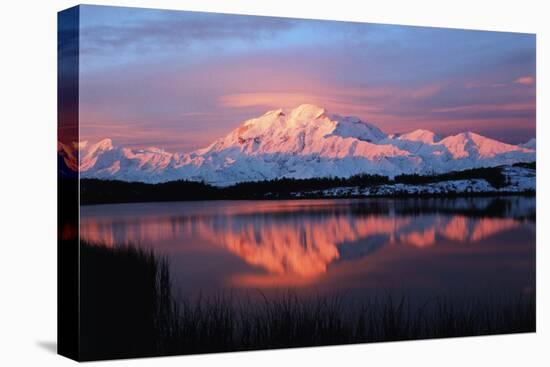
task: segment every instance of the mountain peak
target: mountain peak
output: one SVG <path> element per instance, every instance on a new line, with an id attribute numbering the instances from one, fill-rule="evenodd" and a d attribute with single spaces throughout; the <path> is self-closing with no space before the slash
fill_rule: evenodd
<path id="1" fill-rule="evenodd" d="M 521 146 L 528 149 L 536 149 L 536 140 L 535 138 L 531 138 L 530 140 L 525 143 L 520 145 Z"/>
<path id="2" fill-rule="evenodd" d="M 113 144 L 111 139 L 109 138 L 105 138 L 92 146 L 91 149 L 94 150 L 110 150 L 113 148 Z"/>
<path id="3" fill-rule="evenodd" d="M 110 138 L 106 138 L 94 144 L 84 144 L 81 150 L 82 152 L 82 159 L 85 160 L 90 159 L 104 152 L 109 151 L 114 149 L 112 141 Z"/>
<path id="4" fill-rule="evenodd" d="M 463 133 L 465 137 L 472 139 L 478 138 L 482 138 L 487 139 L 487 138 L 481 135 L 471 131 L 466 131 L 468 132 Z"/>
<path id="5" fill-rule="evenodd" d="M 288 135 L 288 140 L 293 135 L 298 134 L 303 129 L 313 124 L 316 125 L 323 123 L 327 129 L 334 128 L 334 123 L 325 114 L 325 109 L 311 104 L 303 104 L 289 110 L 278 109 L 269 111 L 259 117 L 247 120 L 225 138 L 225 145 L 232 144 L 236 139 L 241 142 L 247 141 L 255 138 L 257 142 L 260 136 L 268 136 L 272 138 L 279 134 Z"/>
<path id="6" fill-rule="evenodd" d="M 290 114 L 291 118 L 303 120 L 301 119 L 316 119 L 322 116 L 326 111 L 325 109 L 315 105 L 311 104 L 303 104 L 291 110 Z"/>
<path id="7" fill-rule="evenodd" d="M 415 141 L 420 142 L 427 144 L 433 144 L 438 141 L 441 140 L 440 137 L 433 132 L 428 130 L 422 129 L 417 129 L 411 132 L 399 135 L 398 139 L 403 140 Z"/>

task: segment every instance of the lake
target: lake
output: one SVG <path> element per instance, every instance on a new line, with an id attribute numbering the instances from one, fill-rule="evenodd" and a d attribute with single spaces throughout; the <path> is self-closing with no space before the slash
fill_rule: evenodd
<path id="1" fill-rule="evenodd" d="M 177 293 L 184 296 L 247 291 L 273 293 L 291 289 L 299 294 L 343 293 L 355 296 L 374 295 L 389 292 L 403 294 L 422 299 L 435 295 L 458 297 L 469 294 L 527 294 L 535 292 L 535 198 L 519 196 L 492 197 L 412 199 L 292 200 L 270 201 L 214 201 L 94 205 L 81 207 L 80 231 L 82 239 L 114 246 L 129 244 L 149 248 L 168 258 Z"/>

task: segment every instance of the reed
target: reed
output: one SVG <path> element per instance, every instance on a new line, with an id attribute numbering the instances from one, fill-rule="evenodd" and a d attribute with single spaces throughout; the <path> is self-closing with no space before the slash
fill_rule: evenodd
<path id="1" fill-rule="evenodd" d="M 132 246 L 108 248 L 97 244 L 81 243 L 81 308 L 82 354 L 85 359 L 123 358 L 162 355 L 186 354 L 358 343 L 530 332 L 535 331 L 535 296 L 501 297 L 492 296 L 482 299 L 473 296 L 458 303 L 447 297 L 434 296 L 420 306 L 404 296 L 397 297 L 391 293 L 352 302 L 343 294 L 304 297 L 289 289 L 272 297 L 255 290 L 245 297 L 228 292 L 215 295 L 178 298 L 174 296 L 167 259 Z"/>

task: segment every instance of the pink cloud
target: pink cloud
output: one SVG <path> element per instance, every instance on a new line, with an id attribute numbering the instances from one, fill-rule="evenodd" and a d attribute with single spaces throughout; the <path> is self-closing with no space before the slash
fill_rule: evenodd
<path id="1" fill-rule="evenodd" d="M 535 81 L 534 77 L 530 76 L 522 76 L 524 77 L 520 77 L 514 80 L 514 83 L 528 86 L 529 85 L 533 85 Z"/>
<path id="2" fill-rule="evenodd" d="M 290 108 L 303 103 L 316 103 L 320 104 L 320 100 L 317 96 L 305 93 L 266 92 L 260 92 L 256 93 L 241 93 L 225 95 L 220 97 L 220 101 L 223 106 L 236 108 L 258 106 L 269 108 L 277 108 L 281 107 L 286 108 Z"/>
<path id="3" fill-rule="evenodd" d="M 536 109 L 534 103 L 511 103 L 509 104 L 480 104 L 460 106 L 447 108 L 439 108 L 431 111 L 441 113 L 452 112 L 476 112 L 499 111 L 523 111 Z"/>
<path id="4" fill-rule="evenodd" d="M 465 87 L 468 89 L 481 88 L 502 88 L 507 86 L 509 84 L 505 83 L 491 83 L 476 81 L 470 81 L 465 83 Z"/>
<path id="5" fill-rule="evenodd" d="M 236 108 L 249 107 L 278 108 L 293 108 L 301 104 L 308 103 L 316 104 L 333 112 L 340 113 L 344 112 L 354 114 L 380 111 L 378 107 L 371 106 L 363 104 L 346 102 L 340 93 L 336 92 L 334 97 L 320 93 L 319 94 L 299 93 L 271 92 L 259 92 L 257 93 L 242 93 L 225 95 L 220 98 L 220 103 L 225 107 Z M 330 92 L 335 90 L 329 88 Z"/>

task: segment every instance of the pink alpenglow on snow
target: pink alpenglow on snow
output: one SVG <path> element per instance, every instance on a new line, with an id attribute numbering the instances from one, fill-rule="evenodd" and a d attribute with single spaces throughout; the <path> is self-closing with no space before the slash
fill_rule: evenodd
<path id="1" fill-rule="evenodd" d="M 175 180 L 185 180 L 202 181 L 221 186 L 247 181 L 257 181 L 281 178 L 348 177 L 358 174 L 377 174 L 392 177 L 403 173 L 433 174 L 482 167 L 487 167 L 535 161 L 535 139 L 523 145 L 508 144 L 470 132 L 441 137 L 431 131 L 418 129 L 404 134 L 386 134 L 375 125 L 355 117 L 332 114 L 323 108 L 308 103 L 292 109 L 276 109 L 242 123 L 223 137 L 219 138 L 204 148 L 185 153 L 172 153 L 156 147 L 140 148 L 116 147 L 109 138 L 95 144 L 83 143 L 76 145 L 80 152 L 80 165 L 81 177 L 157 183 Z"/>

